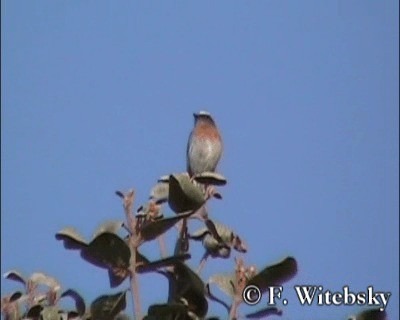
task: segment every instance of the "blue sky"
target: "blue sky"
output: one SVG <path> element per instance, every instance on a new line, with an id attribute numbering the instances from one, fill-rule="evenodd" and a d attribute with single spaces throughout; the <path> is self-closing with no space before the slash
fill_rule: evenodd
<path id="1" fill-rule="evenodd" d="M 187 138 L 193 124 L 192 112 L 204 109 L 212 113 L 223 135 L 225 151 L 218 170 L 228 179 L 228 185 L 222 188 L 223 201 L 213 200 L 209 207 L 211 217 L 232 227 L 248 244 L 247 263 L 262 267 L 276 262 L 288 255 L 295 256 L 299 265 L 299 274 L 284 286 L 289 302 L 283 309 L 283 319 L 345 319 L 347 315 L 360 311 L 362 307 L 303 307 L 295 298 L 293 285 L 314 284 L 336 292 L 346 285 L 357 293 L 372 284 L 376 291 L 392 291 L 387 310 L 390 319 L 399 318 L 399 140 L 398 1 L 119 1 L 1 1 L 2 17 L 1 176 L 1 270 L 17 269 L 26 274 L 43 271 L 59 279 L 65 288 L 71 287 L 81 292 L 89 303 L 100 294 L 117 291 L 109 289 L 106 272 L 83 262 L 76 252 L 65 250 L 53 235 L 65 226 L 75 226 L 87 239 L 103 220 L 123 218 L 122 206 L 113 191 L 134 188 L 137 193 L 137 206 L 145 202 L 150 189 L 160 175 L 184 171 Z M 161 277 L 145 275 L 140 280 L 144 310 L 151 302 L 162 302 L 166 296 L 166 283 Z M 204 270 L 205 279 L 215 272 L 227 271 L 234 266 L 232 260 L 209 261 Z M 2 294 L 19 289 L 17 284 L 1 279 Z M 157 246 L 149 245 L 142 249 L 150 258 L 158 258 Z M 190 265 L 196 266 L 201 256 L 200 246 L 196 246 Z M 224 316 L 223 309 L 213 305 L 209 314 Z"/>

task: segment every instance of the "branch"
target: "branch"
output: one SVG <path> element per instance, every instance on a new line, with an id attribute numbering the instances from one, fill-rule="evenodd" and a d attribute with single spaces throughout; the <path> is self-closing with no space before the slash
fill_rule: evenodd
<path id="1" fill-rule="evenodd" d="M 130 279 L 131 289 L 133 300 L 135 318 L 138 320 L 141 320 L 141 308 L 139 292 L 139 287 L 136 270 L 136 255 L 138 244 L 138 234 L 136 228 L 136 220 L 133 213 L 134 191 L 130 190 L 127 194 L 123 194 L 123 202 L 127 223 L 127 227 L 130 233 L 129 238 L 129 245 L 131 253 L 129 272 L 130 270 Z"/>

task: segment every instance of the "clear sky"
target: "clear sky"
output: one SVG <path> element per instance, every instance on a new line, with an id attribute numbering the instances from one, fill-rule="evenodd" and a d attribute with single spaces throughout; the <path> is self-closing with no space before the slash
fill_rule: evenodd
<path id="1" fill-rule="evenodd" d="M 88 239 L 102 220 L 123 218 L 121 203 L 113 191 L 134 188 L 137 192 L 137 206 L 145 202 L 150 189 L 160 175 L 184 171 L 186 142 L 193 123 L 192 112 L 204 109 L 212 113 L 223 135 L 225 151 L 218 170 L 229 180 L 221 190 L 223 201 L 213 200 L 209 207 L 211 217 L 232 227 L 248 244 L 247 263 L 263 267 L 291 254 L 298 260 L 299 274 L 283 287 L 288 301 L 282 319 L 345 319 L 347 315 L 360 311 L 362 307 L 302 307 L 294 295 L 293 285 L 314 284 L 336 292 L 347 284 L 353 292 L 363 291 L 371 284 L 376 291 L 392 291 L 387 309 L 390 319 L 399 318 L 399 42 L 399 1 L 100 1 L 34 1 L 6 0 L 1 2 L 2 53 L 1 168 L 1 270 L 17 269 L 26 274 L 43 271 L 59 279 L 64 287 L 79 290 L 89 302 L 99 295 L 120 289 L 110 289 L 106 272 L 84 262 L 75 251 L 66 251 L 53 235 L 65 226 L 74 226 Z M 140 278 L 144 310 L 152 302 L 162 302 L 166 296 L 167 282 L 158 276 L 146 275 Z M 233 268 L 233 259 L 208 262 L 204 270 L 204 277 Z M 2 279 L 1 295 L 20 288 L 18 284 Z M 142 251 L 152 259 L 158 258 L 157 246 L 147 245 Z M 202 251 L 196 244 L 190 265 L 197 267 Z M 222 307 L 211 305 L 210 314 L 224 316 Z M 173 214 L 165 207 L 165 214 Z"/>

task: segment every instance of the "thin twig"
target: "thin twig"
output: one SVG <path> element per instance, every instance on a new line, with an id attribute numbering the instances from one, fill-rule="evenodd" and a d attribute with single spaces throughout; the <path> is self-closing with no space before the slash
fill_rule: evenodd
<path id="1" fill-rule="evenodd" d="M 200 275 L 201 272 L 204 267 L 206 262 L 209 255 L 207 251 L 206 251 L 203 256 L 200 262 L 197 270 L 197 274 Z"/>
<path id="2" fill-rule="evenodd" d="M 131 270 L 130 281 L 133 299 L 134 307 L 135 317 L 137 320 L 141 320 L 141 307 L 139 293 L 139 287 L 135 265 L 136 265 L 136 250 L 133 250 L 131 254 Z"/>
<path id="3" fill-rule="evenodd" d="M 127 221 L 127 226 L 130 232 L 129 239 L 129 244 L 131 252 L 130 265 L 130 280 L 134 309 L 135 319 L 141 320 L 141 307 L 139 293 L 139 288 L 136 270 L 136 255 L 138 243 L 138 234 L 136 228 L 136 220 L 133 214 L 134 192 L 135 191 L 131 190 L 124 196 L 124 205 L 125 213 Z"/>
<path id="4" fill-rule="evenodd" d="M 235 298 L 232 305 L 230 309 L 229 315 L 229 319 L 232 320 L 236 320 L 237 318 L 237 310 L 239 305 L 241 301 L 242 300 L 239 300 Z"/>
<path id="5" fill-rule="evenodd" d="M 164 234 L 161 234 L 158 238 L 159 245 L 160 249 L 160 254 L 162 258 L 166 258 L 167 256 L 167 251 L 165 242 L 165 238 Z"/>

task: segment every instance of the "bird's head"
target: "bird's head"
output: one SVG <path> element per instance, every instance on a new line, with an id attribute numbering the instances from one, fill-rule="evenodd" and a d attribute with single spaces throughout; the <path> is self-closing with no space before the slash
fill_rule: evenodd
<path id="1" fill-rule="evenodd" d="M 206 111 L 199 111 L 198 113 L 194 113 L 193 115 L 196 123 L 199 121 L 209 122 L 215 124 L 213 119 L 210 113 Z"/>

